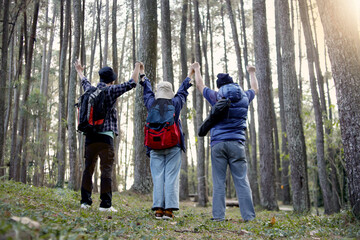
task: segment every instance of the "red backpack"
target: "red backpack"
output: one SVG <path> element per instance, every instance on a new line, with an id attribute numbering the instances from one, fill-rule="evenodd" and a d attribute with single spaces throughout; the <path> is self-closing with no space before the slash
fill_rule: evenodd
<path id="1" fill-rule="evenodd" d="M 147 117 L 146 122 L 144 129 L 145 136 L 144 140 L 144 144 L 152 149 L 157 149 L 155 150 L 170 148 L 175 146 L 180 143 L 180 131 L 178 125 L 175 121 L 175 107 L 171 104 L 171 100 L 159 99 L 161 100 L 155 100 L 153 106 L 150 110 Z M 159 101 L 163 101 L 163 104 L 159 104 Z"/>

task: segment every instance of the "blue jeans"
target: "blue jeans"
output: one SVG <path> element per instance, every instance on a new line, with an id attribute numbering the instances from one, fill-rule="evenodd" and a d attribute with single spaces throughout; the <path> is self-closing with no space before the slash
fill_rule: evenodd
<path id="1" fill-rule="evenodd" d="M 229 165 L 238 198 L 241 216 L 246 221 L 251 220 L 255 218 L 255 212 L 252 199 L 252 194 L 247 175 L 247 166 L 244 147 L 241 143 L 234 141 L 228 141 L 224 142 L 221 142 L 214 145 L 211 150 L 212 169 L 213 185 L 213 218 L 219 220 L 225 220 L 225 198 L 226 178 L 227 166 Z"/>
<path id="2" fill-rule="evenodd" d="M 150 155 L 150 165 L 153 182 L 153 205 L 152 210 L 160 209 L 164 209 L 179 210 L 179 179 L 181 163 L 181 150 L 178 146 L 162 150 L 151 150 Z"/>

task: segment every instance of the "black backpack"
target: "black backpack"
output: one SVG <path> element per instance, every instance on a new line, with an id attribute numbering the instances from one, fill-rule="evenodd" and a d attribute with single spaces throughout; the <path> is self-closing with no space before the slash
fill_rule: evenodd
<path id="1" fill-rule="evenodd" d="M 231 103 L 230 99 L 227 99 L 223 98 L 219 100 L 218 100 L 215 105 L 212 106 L 209 116 L 207 117 L 201 125 L 198 131 L 198 135 L 201 137 L 204 137 L 212 127 L 213 127 L 223 119 L 227 117 L 228 113 Z"/>
<path id="2" fill-rule="evenodd" d="M 108 110 L 105 105 L 105 92 L 106 88 L 98 88 L 92 86 L 79 97 L 78 103 L 74 105 L 78 108 L 78 131 L 85 133 L 83 134 L 98 132 L 100 131 L 103 125 L 108 112 Z"/>

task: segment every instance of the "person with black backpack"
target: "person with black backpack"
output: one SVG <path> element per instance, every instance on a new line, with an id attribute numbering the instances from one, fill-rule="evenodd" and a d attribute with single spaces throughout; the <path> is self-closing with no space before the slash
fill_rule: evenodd
<path id="1" fill-rule="evenodd" d="M 181 164 L 181 149 L 185 152 L 186 148 L 184 141 L 184 137 L 179 116 L 182 108 L 186 102 L 188 94 L 187 89 L 193 85 L 190 83 L 193 70 L 191 67 L 187 78 L 183 81 L 176 94 L 172 91 L 172 83 L 164 81 L 157 84 L 157 89 L 155 95 L 152 89 L 150 81 L 145 75 L 145 70 L 143 65 L 140 66 L 140 83 L 143 87 L 143 93 L 144 103 L 147 109 L 148 114 L 144 128 L 145 136 L 145 144 L 147 147 L 147 155 L 150 156 L 150 165 L 153 182 L 153 203 L 152 210 L 155 211 L 155 219 L 171 219 L 174 217 L 173 212 L 179 210 L 179 176 Z"/>
<path id="2" fill-rule="evenodd" d="M 247 175 L 247 165 L 245 153 L 245 134 L 248 106 L 258 92 L 258 85 L 255 73 L 255 67 L 249 66 L 246 68 L 250 75 L 250 81 L 251 89 L 245 91 L 236 83 L 234 83 L 232 78 L 229 74 L 219 73 L 217 76 L 217 85 L 218 91 L 213 90 L 205 86 L 201 75 L 199 63 L 195 62 L 192 66 L 195 72 L 195 76 L 196 86 L 203 95 L 206 100 L 213 106 L 212 113 L 222 110 L 215 107 L 220 101 L 229 100 L 224 106 L 228 104 L 227 114 L 223 114 L 222 119 L 216 119 L 211 127 L 210 133 L 211 139 L 211 157 L 213 184 L 213 188 L 212 221 L 225 221 L 225 189 L 227 166 L 229 166 L 233 179 L 238 199 L 241 215 L 244 221 L 252 221 L 255 217 L 255 212 L 252 199 L 252 195 Z"/>
<path id="3" fill-rule="evenodd" d="M 116 100 L 124 93 L 136 87 L 139 75 L 140 67 L 140 62 L 136 63 L 132 76 L 130 80 L 121 84 L 114 85 L 114 81 L 118 78 L 116 74 L 111 67 L 104 67 L 99 70 L 100 81 L 95 88 L 83 74 L 84 67 L 77 60 L 74 64 L 85 93 L 80 97 L 79 110 L 79 121 L 78 130 L 83 132 L 86 136 L 85 145 L 85 168 L 83 174 L 81 188 L 81 209 L 89 209 L 92 203 L 91 195 L 93 183 L 92 178 L 98 156 L 100 157 L 101 182 L 100 185 L 100 197 L 101 201 L 99 211 L 104 212 L 118 212 L 112 205 L 112 172 L 114 160 L 114 137 L 118 135 Z"/>

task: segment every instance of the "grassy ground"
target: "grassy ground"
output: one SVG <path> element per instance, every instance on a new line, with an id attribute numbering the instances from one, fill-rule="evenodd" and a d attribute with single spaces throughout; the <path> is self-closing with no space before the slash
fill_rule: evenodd
<path id="1" fill-rule="evenodd" d="M 281 239 L 360 239 L 360 222 L 354 219 L 348 211 L 330 216 L 298 215 L 288 211 L 269 212 L 257 209 L 257 219 L 251 222 L 242 224 L 238 208 L 228 208 L 226 214 L 227 220 L 223 222 L 211 222 L 211 207 L 204 208 L 196 207 L 194 202 L 181 202 L 181 210 L 177 212 L 174 220 L 167 221 L 155 219 L 151 210 L 151 196 L 145 196 L 128 193 L 113 193 L 113 205 L 120 211 L 112 214 L 98 212 L 98 193 L 93 196 L 94 203 L 91 210 L 80 210 L 79 205 L 80 193 L 64 189 L 37 188 L 22 184 L 6 181 L 0 183 L 0 239 Z"/>

